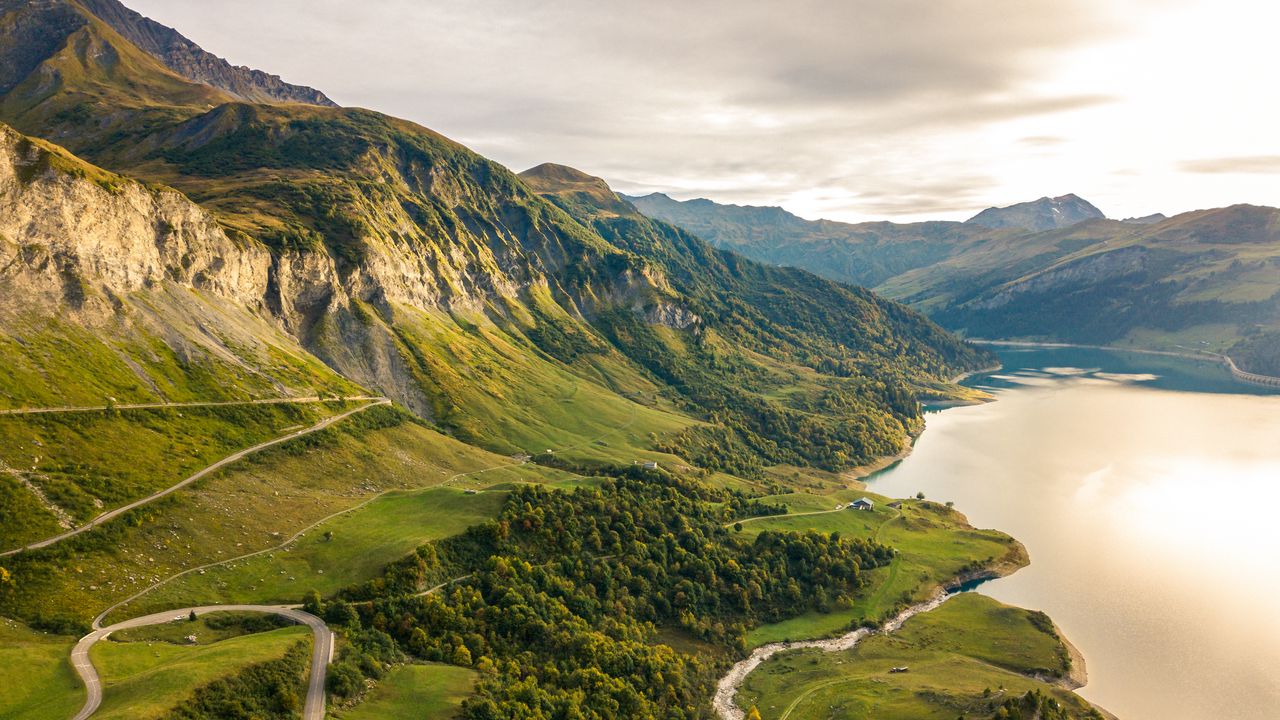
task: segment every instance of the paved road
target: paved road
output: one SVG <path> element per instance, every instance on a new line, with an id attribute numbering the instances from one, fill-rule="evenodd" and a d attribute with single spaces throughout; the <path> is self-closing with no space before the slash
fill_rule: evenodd
<path id="1" fill-rule="evenodd" d="M 289 398 L 275 398 L 240 401 L 233 401 L 157 403 L 142 403 L 90 406 L 66 406 L 42 408 L 21 408 L 0 410 L 0 416 L 48 414 L 84 412 L 99 412 L 108 410 L 169 409 L 289 404 L 313 404 L 325 402 L 354 401 L 370 401 L 383 399 L 375 396 L 350 396 L 322 398 L 315 396 Z"/>
<path id="2" fill-rule="evenodd" d="M 368 404 L 325 419 L 308 428 L 292 432 L 288 434 L 237 452 L 200 470 L 177 484 L 134 502 L 98 516 L 86 524 L 56 536 L 15 549 L 0 553 L 0 557 L 6 557 L 25 551 L 47 547 L 85 532 L 130 511 L 171 494 L 215 472 L 248 456 L 269 448 L 312 433 L 318 432 L 350 416 L 377 406 L 388 405 L 391 401 L 385 398 L 377 398 Z"/>
<path id="3" fill-rule="evenodd" d="M 86 720 L 94 714 L 101 705 L 103 693 L 101 680 L 90 658 L 90 650 L 94 644 L 116 631 L 186 620 L 192 612 L 201 615 L 216 612 L 242 612 L 272 614 L 281 616 L 310 627 L 313 632 L 314 642 L 308 690 L 303 713 L 304 720 L 323 720 L 325 713 L 325 683 L 327 667 L 332 660 L 334 645 L 334 636 L 321 619 L 303 611 L 297 606 L 215 605 L 174 610 L 131 619 L 103 628 L 98 628 L 80 640 L 71 653 L 71 661 L 76 672 L 85 684 L 87 695 L 86 703 L 73 720 Z"/>

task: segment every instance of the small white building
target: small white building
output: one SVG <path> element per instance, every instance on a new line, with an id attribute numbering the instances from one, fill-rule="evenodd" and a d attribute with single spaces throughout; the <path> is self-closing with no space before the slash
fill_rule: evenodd
<path id="1" fill-rule="evenodd" d="M 658 462 L 653 461 L 643 463 L 643 468 L 646 470 L 657 470 L 659 467 Z"/>

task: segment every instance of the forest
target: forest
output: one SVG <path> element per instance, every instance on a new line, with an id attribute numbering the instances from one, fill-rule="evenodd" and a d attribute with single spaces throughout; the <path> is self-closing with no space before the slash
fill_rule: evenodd
<path id="1" fill-rule="evenodd" d="M 568 492 L 527 485 L 513 490 L 498 518 L 455 537 L 424 547 L 374 582 L 348 589 L 329 601 L 310 595 L 305 604 L 351 640 L 330 674 L 330 690 L 337 698 L 351 697 L 404 657 L 471 667 L 481 674 L 476 694 L 463 705 L 463 717 L 474 719 L 708 718 L 707 702 L 723 659 L 745 650 L 745 630 L 814 609 L 825 610 L 851 603 L 863 585 L 863 572 L 890 562 L 891 548 L 834 534 L 765 532 L 748 541 L 731 528 L 734 512 L 769 510 L 737 495 L 655 471 L 643 471 Z M 707 650 L 691 656 L 657 640 L 674 635 Z M 423 596 L 420 592 L 454 573 L 457 580 Z"/>

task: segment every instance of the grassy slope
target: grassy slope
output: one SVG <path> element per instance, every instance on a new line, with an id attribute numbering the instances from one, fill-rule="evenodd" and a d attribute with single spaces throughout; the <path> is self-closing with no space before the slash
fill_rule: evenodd
<path id="1" fill-rule="evenodd" d="M 344 587 L 374 578 L 387 563 L 400 558 L 427 542 L 451 536 L 497 515 L 506 494 L 494 491 L 471 496 L 452 486 L 386 495 L 353 512 L 320 525 L 288 549 L 187 576 L 164 587 L 147 598 L 147 605 L 177 607 L 199 602 L 267 603 L 296 601 L 311 589 L 327 596 Z M 506 476 L 532 480 L 537 474 L 507 471 Z"/>
<path id="2" fill-rule="evenodd" d="M 77 638 L 38 633 L 8 619 L 0 618 L 0 716 L 9 720 L 64 720 L 74 714 L 83 701 L 83 687 L 72 671 L 68 658 Z"/>
<path id="3" fill-rule="evenodd" d="M 591 355 L 570 366 L 532 350 L 528 341 L 478 317 L 465 329 L 439 321 L 428 314 L 406 312 L 397 330 L 403 342 L 411 346 L 416 368 L 415 378 L 436 400 L 436 416 L 461 439 L 507 454 L 537 454 L 552 448 L 574 460 L 624 462 L 634 459 L 670 459 L 653 453 L 649 435 L 669 435 L 693 424 L 693 420 L 655 399 L 661 387 L 629 366 L 622 358 L 611 354 Z M 603 451 L 594 443 L 607 439 L 613 450 Z"/>
<path id="4" fill-rule="evenodd" d="M 94 717 L 142 720 L 162 717 L 198 688 L 218 679 L 232 675 L 248 665 L 281 658 L 290 647 L 300 641 L 310 641 L 310 631 L 301 625 L 267 632 L 237 637 L 205 645 L 181 645 L 162 642 L 104 642 L 96 644 L 89 655 L 103 678 L 104 690 L 103 706 Z"/>
<path id="5" fill-rule="evenodd" d="M 888 498 L 851 490 L 820 496 L 810 494 L 775 497 L 792 509 L 793 515 L 747 522 L 744 526 L 744 533 L 758 533 L 764 530 L 816 530 L 873 539 L 897 549 L 898 555 L 887 568 L 879 568 L 868 573 L 868 587 L 851 608 L 824 613 L 812 612 L 787 621 L 757 628 L 747 636 L 750 647 L 788 639 L 794 640 L 821 637 L 839 633 L 866 620 L 880 621 L 893 614 L 897 608 L 923 599 L 973 563 L 1002 563 L 1007 566 L 1025 565 L 1025 551 L 1007 535 L 993 530 L 974 530 L 959 513 L 933 502 L 904 501 L 901 510 L 887 507 Z M 864 495 L 876 500 L 875 510 L 827 512 L 838 502 L 848 502 Z M 825 514 L 801 515 L 807 512 L 820 512 Z"/>
<path id="6" fill-rule="evenodd" d="M 42 492 L 45 498 L 79 525 L 106 511 L 167 487 L 233 452 L 283 435 L 287 429 L 307 427 L 345 407 L 343 403 L 269 405 L 0 416 L 0 434 L 6 439 L 0 446 L 0 468 L 16 472 Z M 49 521 L 34 525 L 22 520 L 34 511 L 51 520 L 54 516 L 27 487 L 18 486 L 11 472 L 7 481 L 24 504 L 0 507 L 0 545 L 6 549 L 50 535 Z"/>
<path id="7" fill-rule="evenodd" d="M 329 714 L 336 720 L 385 720 L 391 718 L 420 717 L 444 720 L 453 717 L 464 699 L 469 695 L 477 675 L 469 669 L 437 664 L 403 665 L 394 670 L 376 686 L 360 704 L 348 709 L 334 708 Z"/>
<path id="8" fill-rule="evenodd" d="M 1005 699 L 1036 689 L 1049 694 L 1068 708 L 1072 717 L 1089 717 L 1089 704 L 1066 690 L 1027 676 L 1046 669 L 1065 673 L 1067 650 L 1056 636 L 1045 633 L 1031 621 L 1032 614 L 974 593 L 955 597 L 936 610 L 913 618 L 893 636 L 874 636 L 846 653 L 797 652 L 782 655 L 768 662 L 749 677 L 738 697 L 740 706 L 757 706 L 764 719 L 813 720 L 831 718 L 874 718 L 878 720 L 953 720 L 957 717 L 989 717 Z M 889 674 L 890 667 L 909 666 L 908 673 Z"/>
<path id="9" fill-rule="evenodd" d="M 513 463 L 509 459 L 459 443 L 412 422 L 381 429 L 365 429 L 357 422 L 336 427 L 283 447 L 275 448 L 202 481 L 191 489 L 151 506 L 132 522 L 120 520 L 47 550 L 7 558 L 5 565 L 14 573 L 15 583 L 7 596 L 2 596 L 4 613 L 20 617 L 73 618 L 82 622 L 108 606 L 176 572 L 274 547 L 300 530 L 388 490 L 409 490 L 437 485 L 456 474 Z M 562 475 L 540 468 L 519 468 L 497 478 L 543 481 Z M 134 605 L 139 614 L 148 608 Z"/>

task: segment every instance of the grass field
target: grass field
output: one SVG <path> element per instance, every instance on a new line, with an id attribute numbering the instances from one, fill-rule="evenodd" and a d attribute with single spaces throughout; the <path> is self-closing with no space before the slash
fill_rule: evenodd
<path id="1" fill-rule="evenodd" d="M 83 687 L 73 672 L 68 659 L 76 638 L 38 633 L 8 619 L 0 618 L 0 717 L 9 720 L 65 720 L 73 715 L 84 701 Z"/>
<path id="2" fill-rule="evenodd" d="M 282 435 L 288 429 L 307 427 L 345 407 L 343 403 L 319 403 L 66 413 L 0 417 L 0 474 L 6 475 L 4 495 L 15 502 L 0 504 L 0 548 L 7 549 L 60 532 L 56 524 L 78 525 L 110 509 L 172 485 L 200 469 L 236 451 Z"/>
<path id="3" fill-rule="evenodd" d="M 258 603 L 297 602 L 309 589 L 328 595 L 344 587 L 374 578 L 386 564 L 400 558 L 429 541 L 448 537 L 496 516 L 506 496 L 504 492 L 483 492 L 472 496 L 453 486 L 387 494 L 355 511 L 322 524 L 287 549 L 186 576 L 158 590 L 146 599 L 146 607 L 180 607 L 198 603 Z"/>
<path id="4" fill-rule="evenodd" d="M 1033 613 L 1004 605 L 979 594 L 961 594 L 933 611 L 911 619 L 893 636 L 873 636 L 849 651 L 829 654 L 817 650 L 783 654 L 767 662 L 749 676 L 738 697 L 740 707 L 756 706 L 766 720 L 872 719 L 879 720 L 954 720 L 958 717 L 990 717 L 1004 700 L 1038 689 L 1067 707 L 1072 717 L 1090 717 L 1090 705 L 1064 688 L 1029 677 L 1028 673 L 1048 671 L 1065 672 L 1066 649 L 1049 627 L 1035 620 Z M 908 666 L 908 673 L 890 673 L 890 668 Z"/>
<path id="5" fill-rule="evenodd" d="M 469 669 L 437 664 L 404 665 L 394 670 L 377 685 L 360 704 L 348 709 L 333 708 L 329 716 L 335 720 L 389 720 L 393 718 L 430 718 L 434 720 L 446 720 L 453 717 L 464 699 L 469 696 L 477 676 Z"/>
<path id="6" fill-rule="evenodd" d="M 207 645 L 250 634 L 268 631 L 291 625 L 290 621 L 278 616 L 255 613 L 234 613 L 220 612 L 201 615 L 194 621 L 187 620 L 127 629 L 112 633 L 111 640 L 120 643 L 146 643 L 157 642 L 188 646 L 193 644 Z M 196 638 L 194 643 L 188 640 L 189 635 Z"/>
<path id="7" fill-rule="evenodd" d="M 868 585 L 852 607 L 827 613 L 811 612 L 786 621 L 756 628 L 748 634 L 748 645 L 752 647 L 788 639 L 797 640 L 835 635 L 867 619 L 881 621 L 903 606 L 925 599 L 940 585 L 945 584 L 971 564 L 988 562 L 1015 565 L 1025 564 L 1025 550 L 1010 537 L 998 531 L 973 529 L 961 514 L 936 502 L 903 501 L 900 509 L 887 507 L 891 499 L 858 490 L 844 490 L 826 495 L 783 495 L 769 499 L 787 504 L 793 514 L 751 521 L 743 525 L 743 533 L 756 534 L 764 530 L 840 532 L 844 536 L 871 539 L 895 548 L 899 553 L 888 567 L 876 569 L 867 574 Z M 835 505 L 865 496 L 876 501 L 872 511 L 830 511 Z"/>
<path id="8" fill-rule="evenodd" d="M 283 657 L 288 649 L 298 641 L 310 641 L 311 631 L 301 625 L 256 634 L 240 636 L 206 645 L 180 645 L 164 642 L 100 642 L 91 649 L 91 658 L 102 677 L 104 688 L 103 704 L 94 719 L 145 720 L 162 717 L 198 688 L 220 678 L 229 676 L 249 665 Z"/>

